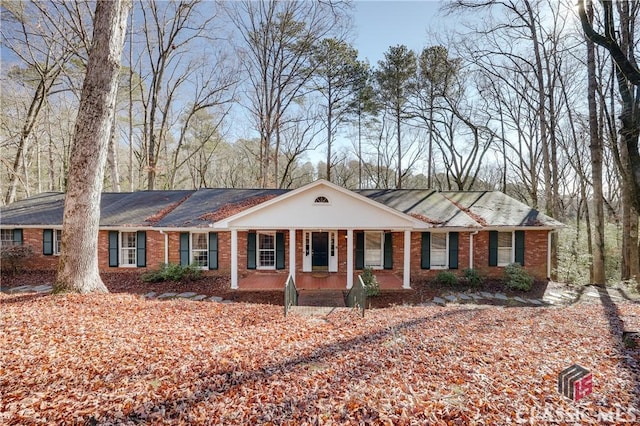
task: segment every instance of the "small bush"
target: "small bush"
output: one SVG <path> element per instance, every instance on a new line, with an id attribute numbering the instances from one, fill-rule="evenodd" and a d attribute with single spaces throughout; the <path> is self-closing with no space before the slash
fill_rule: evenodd
<path id="1" fill-rule="evenodd" d="M 442 271 L 437 274 L 436 278 L 436 282 L 437 282 L 442 285 L 452 286 L 456 286 L 458 284 L 458 280 L 457 276 L 453 273 L 448 271 Z"/>
<path id="2" fill-rule="evenodd" d="M 467 269 L 463 270 L 463 275 L 466 281 L 470 287 L 477 288 L 481 286 L 484 280 L 483 278 L 477 270 L 473 269 L 469 268 L 471 269 Z"/>
<path id="3" fill-rule="evenodd" d="M 506 279 L 506 284 L 508 288 L 515 290 L 525 291 L 529 291 L 532 287 L 534 281 L 533 277 L 526 272 L 519 263 L 511 263 L 506 266 L 504 271 Z"/>
<path id="4" fill-rule="evenodd" d="M 367 297 L 374 297 L 380 295 L 380 287 L 376 277 L 373 273 L 372 268 L 364 268 L 364 269 L 361 275 L 362 280 L 364 284 Z"/>
<path id="5" fill-rule="evenodd" d="M 31 245 L 16 244 L 14 245 L 8 245 L 0 248 L 0 258 L 2 266 L 2 269 L 6 269 L 11 273 L 16 273 L 21 272 L 24 268 L 24 263 L 34 255 L 34 251 Z"/>
<path id="6" fill-rule="evenodd" d="M 177 264 L 167 263 L 169 264 L 162 264 L 159 269 L 151 270 L 145 273 L 141 277 L 141 279 L 146 282 L 178 281 L 187 280 L 192 281 L 201 277 L 201 269 L 195 264 L 184 266 Z"/>

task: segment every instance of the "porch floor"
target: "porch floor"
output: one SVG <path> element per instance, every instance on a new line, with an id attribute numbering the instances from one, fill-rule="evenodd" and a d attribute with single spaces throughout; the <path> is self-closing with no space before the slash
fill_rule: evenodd
<path id="1" fill-rule="evenodd" d="M 295 283 L 298 290 L 346 290 L 347 275 L 345 273 L 313 272 L 306 273 L 297 273 Z M 283 290 L 288 275 L 281 273 L 256 272 L 246 277 L 240 278 L 238 284 L 239 290 Z M 402 279 L 396 275 L 390 272 L 380 271 L 376 271 L 375 274 L 382 290 L 402 290 Z M 359 272 L 354 275 L 354 282 L 356 282 Z"/>

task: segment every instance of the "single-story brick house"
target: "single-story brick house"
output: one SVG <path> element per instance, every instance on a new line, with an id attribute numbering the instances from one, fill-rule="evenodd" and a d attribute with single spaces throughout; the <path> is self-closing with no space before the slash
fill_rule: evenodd
<path id="1" fill-rule="evenodd" d="M 518 261 L 534 278 L 544 280 L 550 276 L 551 233 L 563 224 L 498 191 L 439 191 L 418 189 L 392 190 L 348 190 L 322 179 L 294 190 L 268 189 L 212 189 L 102 193 L 98 256 L 101 271 L 127 271 L 158 267 L 164 263 L 197 264 L 209 273 L 230 276 L 231 288 L 242 288 L 242 279 L 256 273 L 282 274 L 282 287 L 289 276 L 311 275 L 319 271 L 344 275 L 345 287 L 350 288 L 359 271 L 366 267 L 384 270 L 398 277 L 404 288 L 410 288 L 411 278 L 435 276 L 441 270 L 458 271 L 471 267 L 486 276 L 502 276 L 504 265 Z M 32 269 L 55 269 L 60 248 L 64 193 L 43 193 L 0 208 L 0 244 L 30 244 L 36 253 L 26 266 Z"/>

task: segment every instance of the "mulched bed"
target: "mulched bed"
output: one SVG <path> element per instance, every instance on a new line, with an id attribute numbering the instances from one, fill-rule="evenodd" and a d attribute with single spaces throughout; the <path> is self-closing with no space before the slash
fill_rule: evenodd
<path id="1" fill-rule="evenodd" d="M 224 299 L 239 302 L 279 305 L 283 305 L 283 291 L 257 291 L 231 290 L 229 277 L 209 276 L 192 281 L 149 283 L 142 281 L 139 273 L 132 273 L 113 272 L 101 274 L 103 281 L 111 293 L 129 293 L 142 295 L 152 292 L 159 294 L 169 292 L 193 292 L 210 296 L 218 296 Z M 472 291 L 500 292 L 510 297 L 518 296 L 526 298 L 541 298 L 549 285 L 558 287 L 558 292 L 567 287 L 563 284 L 536 281 L 533 288 L 528 292 L 514 291 L 506 288 L 500 280 L 486 280 L 481 287 L 472 289 L 460 286 L 448 286 L 425 280 L 414 280 L 411 284 L 412 290 L 383 290 L 380 295 L 368 299 L 368 308 L 386 308 L 394 306 L 417 305 L 430 301 L 435 297 L 445 294 Z M 51 272 L 31 271 L 16 275 L 2 274 L 0 284 L 2 288 L 9 288 L 24 285 L 37 285 L 49 283 L 53 283 L 55 279 L 55 273 Z M 482 303 L 501 305 L 500 301 L 486 300 Z"/>

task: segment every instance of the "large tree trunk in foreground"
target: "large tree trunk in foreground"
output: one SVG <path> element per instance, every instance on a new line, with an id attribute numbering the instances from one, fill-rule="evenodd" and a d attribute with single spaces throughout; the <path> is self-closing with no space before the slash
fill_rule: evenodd
<path id="1" fill-rule="evenodd" d="M 109 292 L 99 276 L 98 259 L 98 236 L 100 213 L 100 202 L 107 151 L 115 106 L 118 76 L 128 12 L 131 5 L 129 0 L 99 0 L 96 5 L 94 23 L 93 39 L 75 127 L 63 221 L 62 243 L 57 278 L 54 288 L 54 293 L 69 292 L 85 293 L 96 292 Z"/>
<path id="2" fill-rule="evenodd" d="M 605 222 L 603 196 L 602 171 L 603 165 L 601 133 L 599 131 L 596 98 L 597 87 L 595 57 L 595 44 L 586 36 L 588 79 L 588 89 L 587 93 L 589 114 L 589 133 L 591 160 L 591 175 L 593 183 L 594 221 L 592 253 L 592 268 L 591 283 L 603 285 L 606 283 L 605 269 L 605 247 L 604 232 Z M 593 11 L 591 3 L 587 5 L 587 15 L 591 23 L 593 17 Z M 588 230 L 591 236 L 591 225 Z"/>

